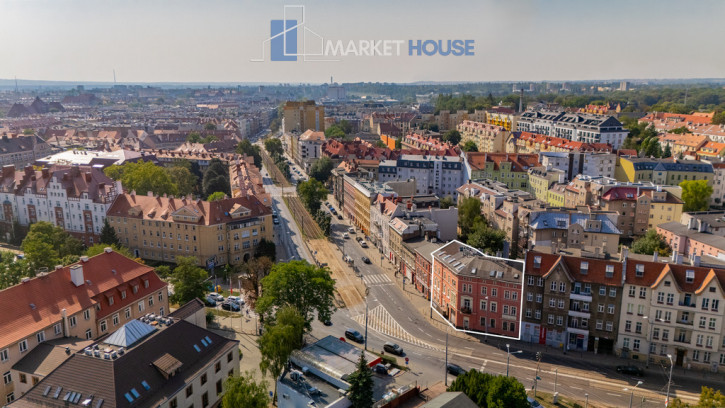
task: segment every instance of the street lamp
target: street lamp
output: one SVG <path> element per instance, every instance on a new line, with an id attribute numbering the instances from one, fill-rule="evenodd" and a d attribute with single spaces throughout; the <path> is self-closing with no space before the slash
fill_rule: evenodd
<path id="1" fill-rule="evenodd" d="M 448 328 L 446 325 L 446 344 L 445 355 L 444 380 L 444 385 L 447 386 L 448 370 Z"/>
<path id="2" fill-rule="evenodd" d="M 509 377 L 509 371 L 510 355 L 513 354 L 519 354 L 523 352 L 522 350 L 519 350 L 512 353 L 511 351 L 510 353 L 510 344 L 506 344 L 507 350 L 507 362 L 506 373 L 506 377 Z"/>
<path id="3" fill-rule="evenodd" d="M 486 337 L 485 335 L 485 342 L 487 342 L 488 336 L 488 329 L 487 331 L 488 325 L 488 315 L 489 303 L 488 301 L 489 297 L 485 295 L 486 307 L 484 311 L 485 315 L 485 320 L 484 325 Z"/>
<path id="4" fill-rule="evenodd" d="M 629 403 L 629 408 L 632 408 L 633 400 L 633 394 L 635 389 L 639 386 L 643 384 L 643 381 L 638 381 L 636 385 L 630 389 L 626 388 L 622 389 L 625 391 L 631 391 Z"/>
<path id="5" fill-rule="evenodd" d="M 585 393 L 585 408 L 588 408 L 588 400 L 589 394 L 587 393 Z"/>
<path id="6" fill-rule="evenodd" d="M 368 330 L 368 301 L 369 287 L 365 287 L 365 303 L 366 307 L 365 318 L 365 350 L 367 351 Z"/>
<path id="7" fill-rule="evenodd" d="M 671 381 L 672 376 L 673 364 L 672 356 L 671 354 L 667 354 L 667 356 L 670 361 L 671 367 L 670 365 L 670 370 L 668 380 L 666 397 L 665 408 L 669 407 L 669 402 L 670 388 L 672 380 Z"/>

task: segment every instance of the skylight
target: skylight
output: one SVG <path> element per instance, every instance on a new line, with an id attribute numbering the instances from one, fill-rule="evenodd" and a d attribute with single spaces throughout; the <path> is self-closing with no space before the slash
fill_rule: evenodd
<path id="1" fill-rule="evenodd" d="M 140 396 L 140 395 L 136 389 L 132 387 L 131 392 L 135 398 L 139 398 Z"/>
<path id="2" fill-rule="evenodd" d="M 149 384 L 148 384 L 144 379 L 141 383 L 143 387 L 147 390 L 151 389 L 150 388 Z"/>
<path id="3" fill-rule="evenodd" d="M 51 386 L 47 386 L 44 391 L 43 394 L 43 396 L 47 396 L 49 393 L 51 389 Z"/>
<path id="4" fill-rule="evenodd" d="M 133 398 L 129 393 L 125 393 L 124 395 L 125 397 L 128 401 L 129 402 L 133 402 Z"/>
<path id="5" fill-rule="evenodd" d="M 200 347 L 196 344 L 193 345 L 193 346 L 196 351 L 199 352 L 201 351 Z"/>
<path id="6" fill-rule="evenodd" d="M 207 336 L 205 336 L 206 341 L 210 344 L 212 344 L 212 343 L 211 339 Z"/>
<path id="7" fill-rule="evenodd" d="M 205 339 L 202 338 L 201 341 L 202 345 L 205 347 L 209 346 L 208 345 Z"/>

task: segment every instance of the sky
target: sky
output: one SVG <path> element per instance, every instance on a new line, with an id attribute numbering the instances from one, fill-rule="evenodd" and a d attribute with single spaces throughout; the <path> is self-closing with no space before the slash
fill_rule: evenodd
<path id="1" fill-rule="evenodd" d="M 498 81 L 568 81 L 598 79 L 677 78 L 725 78 L 725 54 L 723 50 L 725 2 L 718 0 L 679 1 L 665 0 L 369 0 L 365 1 L 331 0 L 103 0 L 0 0 L 0 78 L 64 81 L 112 81 L 115 69 L 117 82 L 234 82 L 323 83 L 334 77 L 335 82 Z M 263 41 L 270 36 L 270 20 L 283 18 L 283 5 L 305 5 L 305 26 L 328 40 L 405 40 L 403 57 L 348 56 L 337 61 L 269 61 L 269 43 L 265 44 L 265 62 L 250 61 L 261 57 Z M 408 39 L 474 39 L 475 56 L 407 56 Z"/>

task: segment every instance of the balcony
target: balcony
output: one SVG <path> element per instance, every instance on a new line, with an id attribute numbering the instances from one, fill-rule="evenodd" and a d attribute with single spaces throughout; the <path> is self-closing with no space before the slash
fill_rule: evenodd
<path id="1" fill-rule="evenodd" d="M 571 300 L 575 300 L 587 302 L 591 302 L 592 300 L 592 296 L 591 292 L 571 292 L 570 294 L 570 298 Z"/>
<path id="2" fill-rule="evenodd" d="M 571 317 L 583 318 L 590 319 L 591 315 L 589 312 L 585 312 L 580 310 L 569 310 L 567 314 Z"/>
<path id="3" fill-rule="evenodd" d="M 679 301 L 678 304 L 679 306 L 688 307 L 692 307 L 692 308 L 696 307 L 696 306 L 694 302 L 686 303 L 688 302 Z"/>
<path id="4" fill-rule="evenodd" d="M 461 313 L 466 314 L 471 314 L 471 308 L 465 306 L 460 309 L 460 311 Z"/>
<path id="5" fill-rule="evenodd" d="M 675 322 L 678 324 L 688 325 L 691 326 L 694 324 L 692 320 L 683 319 L 679 319 Z"/>
<path id="6" fill-rule="evenodd" d="M 589 331 L 586 329 L 571 327 L 567 327 L 567 331 L 570 333 L 587 336 L 589 335 Z"/>

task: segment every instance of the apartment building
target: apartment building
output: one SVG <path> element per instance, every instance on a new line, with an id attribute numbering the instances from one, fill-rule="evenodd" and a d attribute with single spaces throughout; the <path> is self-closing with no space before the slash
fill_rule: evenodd
<path id="1" fill-rule="evenodd" d="M 0 292 L 0 327 L 4 327 L 0 335 L 0 370 L 3 374 L 4 381 L 0 388 L 0 400 L 10 403 L 26 392 L 50 371 L 67 357 L 63 352 L 57 361 L 43 367 L 34 366 L 33 370 L 27 370 L 24 361 L 42 359 L 47 350 L 45 346 L 36 353 L 36 349 L 45 343 L 61 342 L 70 348 L 75 343 L 97 338 L 146 313 L 152 313 L 162 316 L 169 312 L 167 284 L 159 279 L 152 268 L 129 259 L 107 248 L 104 253 L 89 258 L 84 256 L 77 263 L 40 274 L 34 278 L 25 278 L 23 282 Z"/>
<path id="2" fill-rule="evenodd" d="M 713 165 L 696 160 L 683 160 L 671 158 L 666 159 L 650 158 L 642 158 L 626 156 L 620 156 L 617 162 L 617 166 L 615 172 L 615 178 L 620 181 L 627 182 L 644 182 L 648 181 L 660 185 L 669 185 L 678 186 L 682 181 L 695 180 L 706 180 L 710 185 L 713 179 Z"/>
<path id="3" fill-rule="evenodd" d="M 300 102 L 288 101 L 284 104 L 283 113 L 282 128 L 283 132 L 296 133 L 302 133 L 309 129 L 316 131 L 324 131 L 325 108 L 321 105 L 316 105 L 314 100 L 309 100 Z"/>
<path id="4" fill-rule="evenodd" d="M 254 196 L 229 198 L 212 202 L 192 199 L 154 196 L 150 193 L 143 196 L 133 192 L 119 195 L 108 211 L 109 224 L 114 228 L 123 245 L 127 247 L 138 257 L 156 261 L 175 262 L 177 257 L 196 257 L 198 265 L 206 267 L 226 264 L 235 265 L 246 261 L 252 257 L 257 246 L 262 239 L 273 241 L 272 210 Z"/>
<path id="5" fill-rule="evenodd" d="M 16 171 L 13 166 L 4 166 L 0 175 L 0 197 L 3 202 L 3 210 L 0 218 L 4 233 L 9 234 L 15 221 L 25 227 L 39 221 L 46 221 L 62 228 L 81 240 L 84 244 L 89 246 L 99 242 L 100 234 L 108 210 L 116 197 L 122 190 L 120 181 L 115 181 L 106 176 L 100 168 L 85 166 L 66 166 L 57 165 L 39 170 L 29 166 L 22 171 Z"/>
<path id="6" fill-rule="evenodd" d="M 121 407 L 157 407 L 164 408 L 187 407 L 211 407 L 219 404 L 224 392 L 224 381 L 239 372 L 238 340 L 230 340 L 183 320 L 148 315 L 141 320 L 132 320 L 94 344 L 72 355 L 26 394 L 7 407 L 15 408 L 66 407 L 70 405 L 77 405 L 98 408 L 106 406 Z"/>
<path id="7" fill-rule="evenodd" d="M 609 189 L 604 193 L 599 201 L 602 210 L 614 212 L 619 214 L 617 227 L 621 232 L 623 237 L 641 236 L 646 234 L 647 230 L 655 228 L 660 224 L 680 220 L 684 205 L 683 201 L 671 193 L 658 188 L 654 189 L 644 189 L 636 187 L 614 187 Z"/>
<path id="8" fill-rule="evenodd" d="M 616 254 L 618 250 L 620 231 L 616 228 L 618 215 L 614 213 L 585 213 L 562 210 L 558 211 L 551 210 L 531 216 L 528 226 L 528 234 L 529 250 L 537 247 L 574 248 L 605 254 Z"/>
<path id="9" fill-rule="evenodd" d="M 481 180 L 486 179 L 503 182 L 511 189 L 524 190 L 528 191 L 528 173 L 529 169 L 540 165 L 537 154 L 518 154 L 498 153 L 476 152 L 468 152 L 464 154 L 465 164 L 465 169 L 466 179 L 471 180 Z"/>
<path id="10" fill-rule="evenodd" d="M 461 135 L 461 140 L 460 145 L 468 141 L 473 141 L 476 145 L 479 152 L 506 153 L 506 143 L 509 138 L 511 132 L 503 127 L 486 123 L 465 120 L 456 127 Z"/>
<path id="11" fill-rule="evenodd" d="M 559 169 L 565 172 L 567 180 L 573 180 L 578 174 L 596 177 L 614 177 L 616 166 L 616 154 L 597 152 L 543 152 L 539 154 L 539 160 L 544 167 Z"/>
<path id="12" fill-rule="evenodd" d="M 493 107 L 493 108 L 485 112 L 485 119 L 486 123 L 493 125 L 502 127 L 508 131 L 516 130 L 517 126 L 517 122 L 518 118 L 513 110 L 511 109 L 500 107 Z M 474 113 L 474 119 L 479 120 Z"/>
<path id="13" fill-rule="evenodd" d="M 538 199 L 544 202 L 548 202 L 549 190 L 554 184 L 562 184 L 566 179 L 566 171 L 556 168 L 535 167 L 528 170 L 528 190 Z"/>
<path id="14" fill-rule="evenodd" d="M 617 353 L 623 358 L 648 361 L 652 364 L 669 364 L 668 354 L 672 356 L 674 366 L 713 372 L 721 371 L 725 365 L 725 338 L 723 328 L 723 314 L 719 304 L 724 304 L 725 270 L 698 266 L 629 259 L 625 261 L 626 269 L 619 323 L 619 335 L 617 343 Z"/>
<path id="15" fill-rule="evenodd" d="M 521 340 L 533 343 L 543 344 L 563 350 L 578 350 L 610 354 L 614 352 L 619 324 L 622 293 L 623 267 L 621 262 L 599 259 L 591 259 L 565 255 L 529 251 L 526 256 L 526 280 L 523 291 L 525 297 L 523 306 L 522 335 Z"/>
<path id="16" fill-rule="evenodd" d="M 523 267 L 521 262 L 506 260 L 486 256 L 474 248 L 454 240 L 433 253 L 431 285 L 433 306 L 450 322 L 458 328 L 477 331 L 488 334 L 518 338 L 521 328 L 519 324 L 521 318 Z"/>
<path id="17" fill-rule="evenodd" d="M 666 133 L 658 137 L 660 145 L 663 150 L 669 145 L 672 156 L 687 155 L 695 156 L 698 151 L 709 141 L 708 137 L 703 135 L 681 134 Z"/>
<path id="18" fill-rule="evenodd" d="M 672 249 L 674 253 L 682 255 L 692 259 L 696 256 L 709 256 L 720 259 L 725 259 L 725 237 L 719 234 L 715 234 L 708 230 L 707 224 L 692 218 L 685 224 L 675 221 L 661 224 L 656 227 L 658 234 L 662 235 L 667 243 Z"/>
<path id="19" fill-rule="evenodd" d="M 578 142 L 591 143 L 602 143 L 611 145 L 613 149 L 618 149 L 628 135 L 628 131 L 624 129 L 621 122 L 613 116 L 607 116 L 567 112 L 563 110 L 545 110 L 528 110 L 522 114 L 517 123 L 517 130 L 521 132 L 531 132 L 565 139 Z"/>
<path id="20" fill-rule="evenodd" d="M 19 134 L 10 136 L 4 132 L 0 139 L 0 166 L 4 166 L 11 165 L 19 169 L 34 164 L 36 160 L 51 154 L 51 146 L 44 140 L 36 135 L 23 135 Z"/>
<path id="21" fill-rule="evenodd" d="M 317 131 L 307 130 L 298 137 L 295 134 L 291 136 L 297 139 L 296 142 L 295 156 L 293 156 L 298 165 L 304 168 L 306 172 L 310 170 L 311 165 L 321 157 L 321 147 L 325 142 L 325 136 L 323 131 Z"/>
<path id="22" fill-rule="evenodd" d="M 457 156 L 418 154 L 403 154 L 396 160 L 382 160 L 378 167 L 378 181 L 383 182 L 398 180 L 409 180 L 414 179 L 416 183 L 416 194 L 434 194 L 440 197 L 450 196 L 456 198 L 456 189 L 463 183 L 464 177 L 463 160 Z"/>

